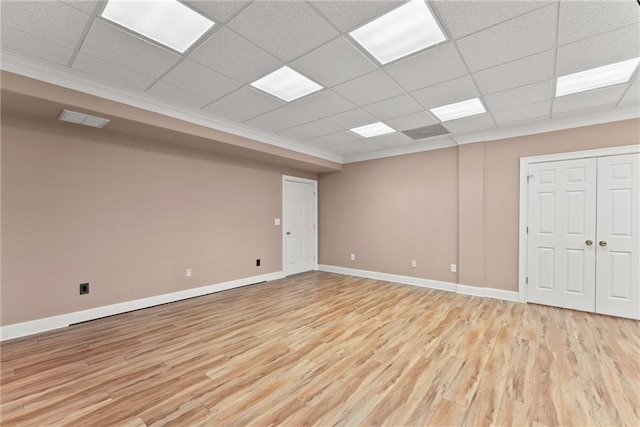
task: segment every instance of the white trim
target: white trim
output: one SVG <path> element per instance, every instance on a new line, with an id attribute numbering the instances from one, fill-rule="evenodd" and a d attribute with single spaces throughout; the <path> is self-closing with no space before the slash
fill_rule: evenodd
<path id="1" fill-rule="evenodd" d="M 529 165 L 544 162 L 570 160 L 628 154 L 640 153 L 640 144 L 605 148 L 553 154 L 525 157 L 520 159 L 519 224 L 519 261 L 518 288 L 519 300 L 522 302 L 527 302 L 527 286 L 526 282 L 527 272 L 527 245 L 528 247 L 526 228 L 528 224 L 528 187 L 527 180 Z"/>
<path id="2" fill-rule="evenodd" d="M 319 264 L 319 270 L 334 273 L 353 276 L 386 281 L 432 289 L 454 292 L 461 294 L 478 296 L 517 302 L 519 301 L 517 292 L 491 288 L 462 285 L 454 283 L 434 280 L 393 274 L 335 266 L 325 265 Z"/>
<path id="3" fill-rule="evenodd" d="M 0 341 L 17 338 L 66 327 L 72 324 L 83 322 L 117 314 L 200 296 L 266 281 L 276 280 L 283 277 L 282 271 L 269 273 L 220 283 L 181 291 L 165 294 L 79 311 L 0 327 Z"/>
<path id="4" fill-rule="evenodd" d="M 314 265 L 314 270 L 318 270 L 318 257 L 319 259 L 318 244 L 319 223 L 318 218 L 318 181 L 316 180 L 292 176 L 284 175 L 282 177 L 282 267 L 283 277 L 286 277 L 286 217 L 286 181 L 291 181 L 304 183 L 314 185 L 314 195 L 315 193 L 314 202 L 315 244 L 315 251 L 314 256 L 315 260 Z"/>

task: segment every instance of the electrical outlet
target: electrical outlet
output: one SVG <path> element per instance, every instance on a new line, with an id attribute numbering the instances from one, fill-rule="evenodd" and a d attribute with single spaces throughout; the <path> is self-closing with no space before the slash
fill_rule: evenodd
<path id="1" fill-rule="evenodd" d="M 450 269 L 450 270 L 452 273 L 456 273 L 457 271 L 457 265 L 455 264 L 451 264 Z"/>
<path id="2" fill-rule="evenodd" d="M 416 260 L 412 260 L 411 262 L 411 266 L 412 268 L 416 268 L 417 267 L 417 263 Z"/>
<path id="3" fill-rule="evenodd" d="M 83 283 L 79 285 L 79 293 L 80 295 L 89 294 L 89 283 Z"/>
<path id="4" fill-rule="evenodd" d="M 259 267 L 261 265 L 261 261 L 260 259 L 256 259 L 256 267 Z"/>
<path id="5" fill-rule="evenodd" d="M 350 256 L 351 261 L 355 261 L 356 257 L 355 259 L 355 254 L 352 253 Z"/>
<path id="6" fill-rule="evenodd" d="M 192 275 L 192 270 L 193 269 L 189 268 L 187 269 L 186 270 L 186 277 L 191 277 Z"/>

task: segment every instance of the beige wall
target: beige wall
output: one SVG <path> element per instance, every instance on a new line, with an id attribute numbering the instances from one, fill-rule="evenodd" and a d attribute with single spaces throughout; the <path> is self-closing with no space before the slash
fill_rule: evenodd
<path id="1" fill-rule="evenodd" d="M 45 126 L 2 120 L 2 143 L 2 321 L 4 325 L 252 276 L 281 270 L 281 228 L 274 225 L 274 218 L 281 218 L 282 173 L 312 178 L 316 175 L 264 164 L 213 155 L 61 123 Z M 90 281 L 90 295 L 79 296 L 78 284 Z M 185 278 L 185 268 L 193 268 L 193 277 Z M 261 258 L 262 267 L 255 267 L 256 258 Z"/>
<path id="2" fill-rule="evenodd" d="M 342 172 L 321 175 L 319 183 L 320 263 L 324 264 L 354 268 L 516 291 L 518 272 L 519 162 L 520 157 L 640 143 L 640 119 L 624 121 L 476 144 L 345 165 Z M 450 263 L 458 263 L 458 276 L 449 272 Z M 418 259 L 418 269 L 409 268 L 411 259 Z M 350 252 L 356 252 L 357 261 L 348 261 Z"/>

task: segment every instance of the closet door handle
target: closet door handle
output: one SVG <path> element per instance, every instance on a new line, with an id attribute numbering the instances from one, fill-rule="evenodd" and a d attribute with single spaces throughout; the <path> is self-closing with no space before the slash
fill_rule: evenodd
<path id="1" fill-rule="evenodd" d="M 607 246 L 607 242 L 605 241 L 601 241 L 600 240 L 599 245 L 603 247 Z"/>
<path id="2" fill-rule="evenodd" d="M 591 240 L 586 240 L 585 244 L 588 246 L 591 246 L 593 243 L 593 241 Z"/>

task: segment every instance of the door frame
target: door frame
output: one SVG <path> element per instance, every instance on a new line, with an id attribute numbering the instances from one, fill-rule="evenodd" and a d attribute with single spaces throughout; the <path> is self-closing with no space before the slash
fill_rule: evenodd
<path id="1" fill-rule="evenodd" d="M 287 222 L 286 213 L 286 181 L 291 181 L 312 184 L 314 187 L 314 212 L 315 234 L 314 257 L 315 261 L 314 266 L 314 271 L 318 270 L 319 263 L 318 258 L 318 231 L 319 227 L 318 220 L 318 181 L 316 180 L 292 176 L 286 175 L 282 175 L 282 228 L 281 232 L 282 236 L 282 273 L 285 278 L 287 276 L 286 267 L 286 226 Z"/>
<path id="2" fill-rule="evenodd" d="M 528 220 L 528 174 L 530 164 L 547 162 L 619 155 L 626 154 L 640 153 L 640 144 L 605 148 L 561 153 L 524 157 L 520 158 L 520 178 L 519 201 L 519 251 L 518 286 L 519 302 L 528 302 L 527 294 L 528 250 L 528 236 L 527 232 Z"/>

